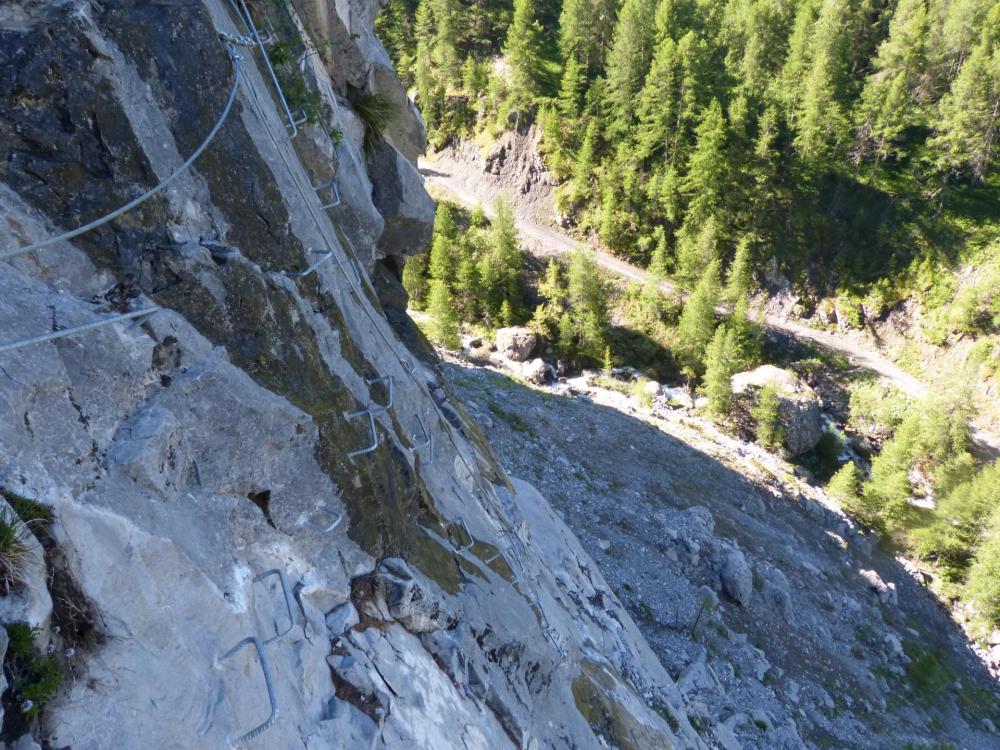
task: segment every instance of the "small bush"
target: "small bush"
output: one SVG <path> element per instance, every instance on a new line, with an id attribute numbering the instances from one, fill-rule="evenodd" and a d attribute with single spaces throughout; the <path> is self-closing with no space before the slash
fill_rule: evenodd
<path id="1" fill-rule="evenodd" d="M 353 103 L 354 108 L 364 126 L 364 136 L 365 148 L 369 151 L 373 150 L 379 143 L 385 130 L 398 117 L 399 109 L 397 104 L 383 94 L 377 92 L 358 97 Z"/>
<path id="2" fill-rule="evenodd" d="M 8 649 L 4 662 L 4 668 L 17 705 L 25 706 L 23 713 L 28 720 L 33 719 L 58 690 L 63 678 L 58 660 L 54 654 L 42 655 L 34 644 L 34 631 L 25 624 L 15 623 L 6 626 L 9 642 Z"/>
<path id="3" fill-rule="evenodd" d="M 47 506 L 6 489 L 0 487 L 0 494 L 14 510 L 23 522 L 30 527 L 34 525 L 46 525 L 52 522 L 53 516 L 52 510 Z"/>
<path id="4" fill-rule="evenodd" d="M 16 511 L 9 507 L 4 507 L 0 512 L 0 594 L 5 595 L 11 590 L 23 584 L 25 580 L 25 572 L 30 559 L 27 541 L 30 532 L 20 519 Z"/>

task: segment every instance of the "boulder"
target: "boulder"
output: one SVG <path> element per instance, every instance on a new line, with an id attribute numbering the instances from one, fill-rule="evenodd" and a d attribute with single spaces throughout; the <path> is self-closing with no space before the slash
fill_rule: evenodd
<path id="1" fill-rule="evenodd" d="M 555 373 L 554 369 L 540 358 L 537 358 L 522 365 L 522 376 L 528 381 L 538 385 L 542 385 L 555 379 Z"/>
<path id="2" fill-rule="evenodd" d="M 425 189 L 422 177 L 417 169 L 401 152 L 386 142 L 381 142 L 368 159 L 368 174 L 372 184 L 372 201 L 386 223 L 377 249 L 381 255 L 397 255 L 404 256 L 416 254 L 424 250 L 431 240 L 435 213 L 435 204 Z"/>
<path id="3" fill-rule="evenodd" d="M 752 573 L 749 564 L 741 551 L 736 549 L 731 549 L 726 554 L 724 559 L 720 577 L 724 591 L 732 598 L 743 606 L 748 606 L 752 597 L 753 587 Z"/>
<path id="4" fill-rule="evenodd" d="M 872 570 L 861 570 L 860 574 L 867 584 L 870 590 L 875 593 L 880 603 L 884 605 L 894 605 L 898 604 L 898 600 L 895 583 L 885 583 L 876 571 Z"/>
<path id="5" fill-rule="evenodd" d="M 538 337 L 535 333 L 524 327 L 508 327 L 496 330 L 495 345 L 498 353 L 506 359 L 516 362 L 522 362 L 527 361 L 537 344 Z"/>
<path id="6" fill-rule="evenodd" d="M 784 432 L 784 446 L 795 456 L 813 449 L 819 441 L 824 429 L 820 400 L 816 393 L 794 373 L 771 365 L 764 365 L 753 370 L 733 375 L 732 386 L 735 394 L 755 393 L 767 386 L 775 387 L 780 400 L 779 419 Z"/>

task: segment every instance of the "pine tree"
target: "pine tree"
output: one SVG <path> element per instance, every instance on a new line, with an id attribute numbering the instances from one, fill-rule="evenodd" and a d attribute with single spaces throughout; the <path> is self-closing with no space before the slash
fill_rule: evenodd
<path id="1" fill-rule="evenodd" d="M 511 88 L 519 101 L 531 103 L 540 92 L 540 82 L 539 75 L 542 68 L 542 31 L 535 16 L 535 0 L 515 0 L 513 20 L 509 28 L 503 52 L 510 67 Z"/>
<path id="2" fill-rule="evenodd" d="M 708 264 L 718 260 L 720 239 L 719 225 L 713 215 L 702 223 L 696 234 L 690 234 L 690 228 L 691 224 L 686 221 L 677 238 L 677 276 L 680 281 L 689 285 L 699 278 Z"/>
<path id="3" fill-rule="evenodd" d="M 615 27 L 613 42 L 607 63 L 607 100 L 610 106 L 609 132 L 624 135 L 635 119 L 635 99 L 638 95 L 651 62 L 655 28 L 653 23 L 654 13 L 653 0 L 625 0 Z"/>
<path id="4" fill-rule="evenodd" d="M 657 226 L 654 231 L 655 244 L 650 264 L 647 269 L 650 275 L 656 277 L 656 283 L 666 278 L 669 273 L 669 257 L 667 245 L 666 233 L 662 226 Z"/>
<path id="5" fill-rule="evenodd" d="M 696 147 L 689 160 L 688 171 L 681 183 L 681 191 L 690 198 L 682 226 L 678 233 L 678 253 L 682 272 L 689 277 L 693 271 L 700 272 L 710 257 L 691 257 L 695 234 L 704 235 L 706 226 L 709 221 L 717 222 L 714 228 L 716 239 L 721 233 L 720 219 L 725 216 L 727 205 L 725 197 L 730 187 L 728 163 L 725 152 L 726 138 L 726 125 L 719 103 L 715 99 L 706 110 L 698 127 Z"/>
<path id="6" fill-rule="evenodd" d="M 729 329 L 733 339 L 735 355 L 740 370 L 749 370 L 758 366 L 762 360 L 763 346 L 763 327 L 750 319 L 748 298 L 744 297 L 737 301 L 729 321 Z"/>
<path id="7" fill-rule="evenodd" d="M 454 217 L 453 211 L 451 207 L 448 203 L 441 202 L 436 206 L 435 218 L 433 230 L 434 235 L 438 236 L 442 236 L 450 240 L 455 240 L 458 236 L 458 229 Z"/>
<path id="8" fill-rule="evenodd" d="M 711 416 L 720 418 L 728 414 L 733 403 L 732 377 L 738 370 L 738 361 L 733 333 L 724 323 L 717 328 L 707 349 L 704 364 L 705 373 L 702 391 L 709 400 L 708 410 Z"/>
<path id="9" fill-rule="evenodd" d="M 429 289 L 429 282 L 427 276 L 427 267 L 428 263 L 426 252 L 407 257 L 403 270 L 402 281 L 404 288 L 409 296 L 409 306 L 416 310 L 422 310 L 427 300 Z"/>
<path id="10" fill-rule="evenodd" d="M 786 438 L 780 419 L 781 402 L 777 388 L 772 384 L 767 384 L 758 391 L 755 403 L 751 411 L 751 415 L 754 420 L 758 443 L 770 449 L 775 450 L 779 448 Z"/>
<path id="11" fill-rule="evenodd" d="M 577 59 L 576 54 L 572 54 L 566 59 L 563 70 L 559 98 L 559 111 L 563 118 L 574 126 L 574 131 L 578 126 L 576 121 L 580 113 L 587 84 L 586 71 Z"/>
<path id="12" fill-rule="evenodd" d="M 538 290 L 539 295 L 551 304 L 562 306 L 561 305 L 567 294 L 566 288 L 562 278 L 562 268 L 559 262 L 554 258 L 549 260 L 546 269 L 545 277 L 539 285 Z"/>
<path id="13" fill-rule="evenodd" d="M 850 128 L 845 102 L 849 82 L 851 9 L 844 0 L 824 0 L 810 40 L 810 61 L 807 73 L 801 85 L 801 93 L 794 115 L 795 147 L 807 164 L 823 167 L 838 156 L 847 145 Z"/>
<path id="14" fill-rule="evenodd" d="M 860 108 L 860 120 L 858 128 L 859 157 L 872 153 L 878 161 L 884 159 L 891 154 L 905 129 L 918 122 L 919 106 L 926 97 L 920 86 L 926 75 L 928 66 L 927 47 L 929 24 L 926 0 L 900 0 L 892 16 L 889 36 L 879 47 L 874 71 L 866 80 Z"/>
<path id="15" fill-rule="evenodd" d="M 415 21 L 416 31 L 415 35 L 417 42 L 414 64 L 415 68 L 414 75 L 417 92 L 417 102 L 429 124 L 432 124 L 432 117 L 433 113 L 430 107 L 436 82 L 434 74 L 433 49 L 434 29 L 433 0 L 421 0 L 417 8 Z"/>
<path id="16" fill-rule="evenodd" d="M 832 477 L 826 488 L 827 494 L 842 504 L 843 508 L 852 509 L 858 500 L 861 484 L 857 467 L 853 461 L 847 461 Z"/>
<path id="17" fill-rule="evenodd" d="M 429 272 L 432 279 L 451 284 L 453 280 L 454 264 L 452 257 L 452 242 L 448 237 L 442 234 L 437 234 L 434 238 L 430 251 Z"/>
<path id="18" fill-rule="evenodd" d="M 968 170 L 975 181 L 982 182 L 995 162 L 1000 144 L 1000 30 L 1000 5 L 996 5 L 990 15 L 980 41 L 963 64 L 949 92 L 940 102 L 937 127 L 939 134 L 930 144 L 939 153 L 938 162 L 941 168 L 954 172 Z"/>
<path id="19" fill-rule="evenodd" d="M 523 256 L 519 245 L 512 205 L 506 198 L 501 198 L 495 203 L 496 214 L 491 226 L 489 246 L 480 260 L 479 273 L 484 292 L 483 296 L 485 309 L 493 320 L 498 320 L 504 300 L 516 312 L 521 303 L 521 271 L 523 264 Z"/>
<path id="20" fill-rule="evenodd" d="M 458 26 L 460 19 L 460 6 L 458 0 L 432 0 L 433 4 L 434 28 L 434 34 L 432 52 L 432 59 L 437 69 L 441 74 L 444 81 L 455 89 L 461 85 L 461 63 L 458 50 Z"/>
<path id="21" fill-rule="evenodd" d="M 731 303 L 745 300 L 750 293 L 752 280 L 750 249 L 751 245 L 749 236 L 743 236 L 738 242 L 734 258 L 728 272 L 726 285 L 723 298 Z"/>
<path id="22" fill-rule="evenodd" d="M 459 322 L 451 291 L 443 280 L 433 279 L 430 284 L 428 310 L 431 320 L 429 335 L 438 343 L 449 349 L 457 349 L 459 345 Z"/>
<path id="23" fill-rule="evenodd" d="M 679 358 L 687 375 L 692 378 L 700 373 L 706 350 L 712 339 L 715 328 L 715 309 L 721 296 L 718 261 L 713 260 L 707 267 L 692 295 L 687 300 L 678 324 L 677 343 Z"/>
<path id="24" fill-rule="evenodd" d="M 463 320 L 470 322 L 479 320 L 481 314 L 480 305 L 482 291 L 477 260 L 470 242 L 464 240 L 460 245 L 459 257 L 455 280 L 455 290 Z"/>
<path id="25" fill-rule="evenodd" d="M 582 147 L 578 153 L 573 172 L 573 196 L 575 200 L 586 200 L 592 195 L 592 191 L 596 153 L 600 133 L 597 119 L 593 118 L 588 124 Z"/>
<path id="26" fill-rule="evenodd" d="M 573 320 L 568 312 L 564 312 L 559 318 L 558 329 L 557 351 L 565 360 L 572 360 L 576 354 L 576 346 L 575 341 L 576 331 L 576 327 Z"/>

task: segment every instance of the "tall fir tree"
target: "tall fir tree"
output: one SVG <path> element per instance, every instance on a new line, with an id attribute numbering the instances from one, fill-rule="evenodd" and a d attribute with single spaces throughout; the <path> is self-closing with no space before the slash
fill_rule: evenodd
<path id="1" fill-rule="evenodd" d="M 921 85 L 926 79 L 928 62 L 927 47 L 929 32 L 929 20 L 926 0 L 900 0 L 893 13 L 889 37 L 879 46 L 873 72 L 867 77 L 859 110 L 858 137 L 858 159 L 870 154 L 881 161 L 893 153 L 904 130 L 919 122 L 920 106 L 927 101 L 930 92 L 922 90 Z"/>
<path id="2" fill-rule="evenodd" d="M 732 377 L 738 371 L 739 361 L 734 335 L 731 329 L 724 324 L 717 328 L 707 349 L 704 363 L 705 373 L 702 391 L 709 400 L 708 409 L 710 415 L 718 419 L 727 415 L 731 408 L 733 400 Z"/>
<path id="3" fill-rule="evenodd" d="M 543 63 L 542 46 L 542 30 L 536 18 L 535 0 L 515 0 L 513 20 L 508 30 L 503 52 L 510 67 L 510 83 L 515 96 L 520 101 L 531 104 L 541 91 L 540 75 Z"/>
<path id="4" fill-rule="evenodd" d="M 430 337 L 443 346 L 450 349 L 457 349 L 459 345 L 459 321 L 452 293 L 447 283 L 443 280 L 433 279 L 430 283 L 429 299 L 427 307 L 430 320 Z"/>
<path id="5" fill-rule="evenodd" d="M 964 62 L 948 94 L 940 100 L 937 129 L 939 134 L 930 143 L 938 155 L 937 160 L 940 167 L 953 173 L 967 171 L 975 181 L 982 182 L 991 168 L 996 164 L 1000 137 L 1000 3 L 996 3 L 989 15 L 979 43 Z"/>
<path id="6" fill-rule="evenodd" d="M 608 131 L 624 137 L 635 119 L 635 99 L 641 90 L 652 59 L 655 28 L 653 22 L 655 8 L 652 0 L 625 0 L 616 24 L 612 46 L 607 61 L 607 78 L 606 91 L 609 108 Z"/>
<path id="7" fill-rule="evenodd" d="M 686 302 L 678 324 L 677 335 L 677 350 L 685 373 L 690 379 L 701 373 L 706 350 L 713 337 L 715 326 L 715 309 L 719 302 L 721 293 L 718 261 L 713 260 L 706 268 L 696 288 Z"/>

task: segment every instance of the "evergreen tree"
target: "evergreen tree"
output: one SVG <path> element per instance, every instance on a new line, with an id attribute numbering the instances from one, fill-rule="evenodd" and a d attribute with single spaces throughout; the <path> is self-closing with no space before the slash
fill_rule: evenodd
<path id="1" fill-rule="evenodd" d="M 929 33 L 929 23 L 926 0 L 900 0 L 892 16 L 889 36 L 879 47 L 874 71 L 866 81 L 860 110 L 861 114 L 858 130 L 859 157 L 871 153 L 880 161 L 888 156 L 906 128 L 916 123 L 920 103 L 927 97 L 920 87 L 925 78 L 928 64 L 926 44 Z"/>
<path id="2" fill-rule="evenodd" d="M 558 336 L 556 348 L 560 356 L 567 360 L 572 361 L 576 355 L 576 346 L 575 341 L 576 331 L 576 327 L 569 313 L 565 312 L 559 317 L 558 330 Z"/>
<path id="3" fill-rule="evenodd" d="M 850 6 L 843 0 L 824 0 L 810 40 L 810 61 L 807 73 L 802 83 L 798 104 L 794 114 L 795 146 L 800 155 L 808 164 L 823 167 L 838 156 L 847 145 L 850 128 L 846 103 L 848 93 L 851 41 L 849 34 L 853 18 Z"/>
<path id="4" fill-rule="evenodd" d="M 740 370 L 749 370 L 758 366 L 762 360 L 763 344 L 763 327 L 759 325 L 750 319 L 748 298 L 744 297 L 736 302 L 733 313 L 730 317 L 729 325 L 730 333 L 733 338 L 735 354 Z"/>
<path id="5" fill-rule="evenodd" d="M 429 282 L 427 276 L 427 255 L 423 253 L 407 257 L 403 270 L 402 283 L 409 297 L 409 306 L 417 310 L 422 310 L 426 303 L 429 291 Z"/>
<path id="6" fill-rule="evenodd" d="M 502 198 L 495 203 L 496 215 L 491 228 L 488 248 L 480 260 L 479 273 L 484 292 L 483 296 L 485 309 L 493 320 L 497 320 L 500 315 L 503 302 L 506 301 L 515 314 L 521 303 L 521 271 L 523 264 L 523 256 L 519 245 L 512 205 L 508 199 Z"/>
<path id="7" fill-rule="evenodd" d="M 745 300 L 750 293 L 752 281 L 750 251 L 750 237 L 744 236 L 738 242 L 735 255 L 728 272 L 726 285 L 723 298 L 732 303 Z"/>
<path id="8" fill-rule="evenodd" d="M 450 240 L 455 240 L 458 236 L 458 229 L 454 218 L 454 214 L 451 206 L 447 203 L 441 201 L 436 208 L 433 232 L 435 236 L 442 236 Z"/>
<path id="9" fill-rule="evenodd" d="M 514 13 L 513 20 L 509 28 L 503 52 L 510 67 L 511 87 L 517 100 L 531 103 L 540 92 L 540 74 L 542 67 L 542 31 L 535 15 L 535 0 L 514 0 Z"/>
<path id="10" fill-rule="evenodd" d="M 777 450 L 785 440 L 784 430 L 780 421 L 780 411 L 781 403 L 777 388 L 770 383 L 761 388 L 756 398 L 756 402 L 751 411 L 751 415 L 754 420 L 758 442 L 769 449 Z"/>
<path id="11" fill-rule="evenodd" d="M 635 99 L 638 95 L 651 62 L 655 28 L 653 24 L 654 11 L 653 0 L 625 0 L 616 25 L 612 45 L 607 62 L 607 82 L 606 86 L 607 100 L 610 107 L 608 126 L 609 132 L 624 135 L 635 119 Z"/>
<path id="12" fill-rule="evenodd" d="M 432 279 L 439 280 L 451 285 L 453 279 L 454 265 L 452 257 L 451 241 L 444 234 L 437 234 L 434 238 L 430 251 L 429 272 Z"/>
<path id="13" fill-rule="evenodd" d="M 704 363 L 705 373 L 702 391 L 709 400 L 708 410 L 710 415 L 716 418 L 720 418 L 728 414 L 733 402 L 732 377 L 738 370 L 738 362 L 733 332 L 724 324 L 717 328 L 707 349 Z"/>
<path id="14" fill-rule="evenodd" d="M 559 111 L 563 118 L 576 128 L 576 120 L 579 116 L 587 83 L 586 72 L 574 53 L 567 58 L 563 70 L 559 98 Z"/>
<path id="15" fill-rule="evenodd" d="M 462 320 L 471 322 L 478 320 L 481 314 L 480 305 L 482 291 L 477 260 L 470 242 L 465 241 L 460 244 L 459 257 L 455 280 L 455 288 L 458 307 L 462 314 Z"/>
<path id="16" fill-rule="evenodd" d="M 683 244 L 701 230 L 710 219 L 718 220 L 725 215 L 726 204 L 725 197 L 730 185 L 728 162 L 725 152 L 726 140 L 726 125 L 719 102 L 714 99 L 705 112 L 697 131 L 697 143 L 688 165 L 688 171 L 681 184 L 682 193 L 690 197 L 683 224 L 679 232 L 678 245 Z M 703 261 L 697 268 L 704 269 Z"/>
<path id="17" fill-rule="evenodd" d="M 713 337 L 715 326 L 715 309 L 721 296 L 718 261 L 713 259 L 707 266 L 696 288 L 685 304 L 678 326 L 677 335 L 677 346 L 679 358 L 688 377 L 692 378 L 701 372 L 706 350 Z"/>
<path id="18" fill-rule="evenodd" d="M 857 467 L 853 461 L 847 461 L 832 477 L 826 489 L 828 495 L 841 503 L 844 508 L 851 509 L 856 505 L 860 491 L 860 479 Z"/>
<path id="19" fill-rule="evenodd" d="M 459 322 L 452 295 L 448 285 L 443 280 L 433 279 L 430 284 L 428 311 L 431 319 L 429 333 L 431 338 L 443 346 L 450 349 L 457 349 L 459 345 Z"/>
<path id="20" fill-rule="evenodd" d="M 677 277 L 683 282 L 689 285 L 699 278 L 708 264 L 718 260 L 720 239 L 719 225 L 713 215 L 703 222 L 696 234 L 691 234 L 693 222 L 685 222 L 682 231 L 678 232 L 677 245 Z"/>
<path id="21" fill-rule="evenodd" d="M 993 8 L 979 43 L 964 62 L 949 92 L 940 102 L 938 120 L 938 136 L 930 143 L 939 154 L 938 163 L 944 169 L 956 172 L 966 169 L 977 182 L 983 182 L 988 171 L 997 161 L 997 153 L 1000 142 L 1000 29 L 1000 3 Z"/>
<path id="22" fill-rule="evenodd" d="M 655 245 L 653 251 L 652 258 L 647 270 L 652 276 L 656 277 L 656 283 L 663 279 L 668 275 L 670 262 L 668 252 L 666 234 L 663 227 L 657 226 L 654 232 Z"/>
<path id="23" fill-rule="evenodd" d="M 458 26 L 460 19 L 460 6 L 458 0 L 431 0 L 433 4 L 434 34 L 431 59 L 442 76 L 442 80 L 452 87 L 457 89 L 461 84 L 461 62 L 458 49 Z"/>

